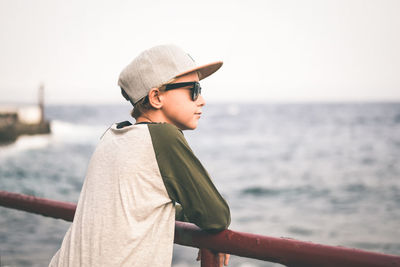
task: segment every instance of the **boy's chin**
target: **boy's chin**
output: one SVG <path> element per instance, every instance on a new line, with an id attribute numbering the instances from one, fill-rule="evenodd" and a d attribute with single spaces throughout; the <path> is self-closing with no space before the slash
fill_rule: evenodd
<path id="1" fill-rule="evenodd" d="M 187 127 L 183 128 L 184 129 L 180 128 L 182 131 L 187 130 L 194 130 L 198 127 L 197 126 L 195 127 L 189 127 L 191 128 Z"/>
<path id="2" fill-rule="evenodd" d="M 196 129 L 198 125 L 197 123 L 194 123 L 190 125 L 186 125 L 176 126 L 183 131 L 184 130 L 194 130 Z"/>

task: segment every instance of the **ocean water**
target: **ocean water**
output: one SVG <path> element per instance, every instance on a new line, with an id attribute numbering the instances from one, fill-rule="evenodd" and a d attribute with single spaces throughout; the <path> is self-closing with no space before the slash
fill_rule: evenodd
<path id="1" fill-rule="evenodd" d="M 285 104 L 227 103 L 206 105 L 198 130 L 184 132 L 192 148 L 210 173 L 215 184 L 230 205 L 232 218 L 230 229 L 240 231 L 278 237 L 286 237 L 330 245 L 337 245 L 400 255 L 400 103 Z M 112 123 L 129 119 L 129 106 L 48 106 L 45 115 L 52 120 L 52 135 L 20 137 L 15 144 L 0 147 L 0 189 L 63 201 L 77 202 L 89 159 L 102 134 Z M 69 223 L 63 221 L 0 207 L 0 266 L 46 266 L 60 245 Z M 173 266 L 200 266 L 196 261 L 197 249 L 174 245 Z M 230 266 L 282 266 L 276 264 L 232 256 Z"/>

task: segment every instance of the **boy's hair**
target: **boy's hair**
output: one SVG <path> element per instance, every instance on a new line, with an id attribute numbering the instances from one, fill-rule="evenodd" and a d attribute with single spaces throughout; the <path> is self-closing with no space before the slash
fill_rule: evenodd
<path id="1" fill-rule="evenodd" d="M 133 102 L 123 88 L 121 88 L 121 93 L 123 97 L 133 105 L 133 109 L 131 112 L 131 116 L 136 119 L 142 115 L 142 114 L 151 109 L 153 109 L 149 101 L 148 95 L 140 100 L 136 103 L 134 104 Z"/>

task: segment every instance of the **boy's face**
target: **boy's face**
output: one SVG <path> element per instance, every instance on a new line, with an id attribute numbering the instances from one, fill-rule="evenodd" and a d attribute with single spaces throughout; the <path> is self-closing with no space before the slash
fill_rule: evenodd
<path id="1" fill-rule="evenodd" d="M 200 95 L 198 97 L 195 101 L 192 100 L 191 95 L 191 91 L 190 86 L 175 89 L 162 92 L 163 104 L 161 108 L 161 111 L 165 117 L 166 122 L 173 124 L 182 130 L 192 129 L 191 130 L 196 128 L 202 112 L 202 108 L 205 104 L 204 98 Z M 199 81 L 199 78 L 197 72 L 193 72 L 183 76 L 176 79 L 173 83 L 192 82 Z"/>

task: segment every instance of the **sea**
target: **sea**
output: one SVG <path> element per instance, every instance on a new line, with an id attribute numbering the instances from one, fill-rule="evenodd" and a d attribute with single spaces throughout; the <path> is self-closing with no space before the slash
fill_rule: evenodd
<path id="1" fill-rule="evenodd" d="M 232 219 L 231 230 L 276 237 L 285 237 L 322 244 L 347 247 L 391 254 L 400 255 L 400 103 L 211 103 L 206 106 L 196 131 L 185 131 L 184 135 L 195 153 L 209 172 L 213 181 L 230 206 Z M 129 116 L 130 110 L 129 105 L 51 105 L 46 107 L 45 114 L 51 122 L 52 133 L 48 135 L 22 136 L 14 143 L 0 146 L 0 189 L 62 201 L 77 202 L 90 157 L 101 137 L 111 124 L 126 120 L 135 121 Z M 47 266 L 51 258 L 58 249 L 70 223 L 65 221 L 0 207 L 0 266 Z M 173 266 L 178 267 L 200 266 L 196 261 L 197 249 L 174 245 Z M 232 255 L 229 266 L 249 267 L 282 265 Z"/>

